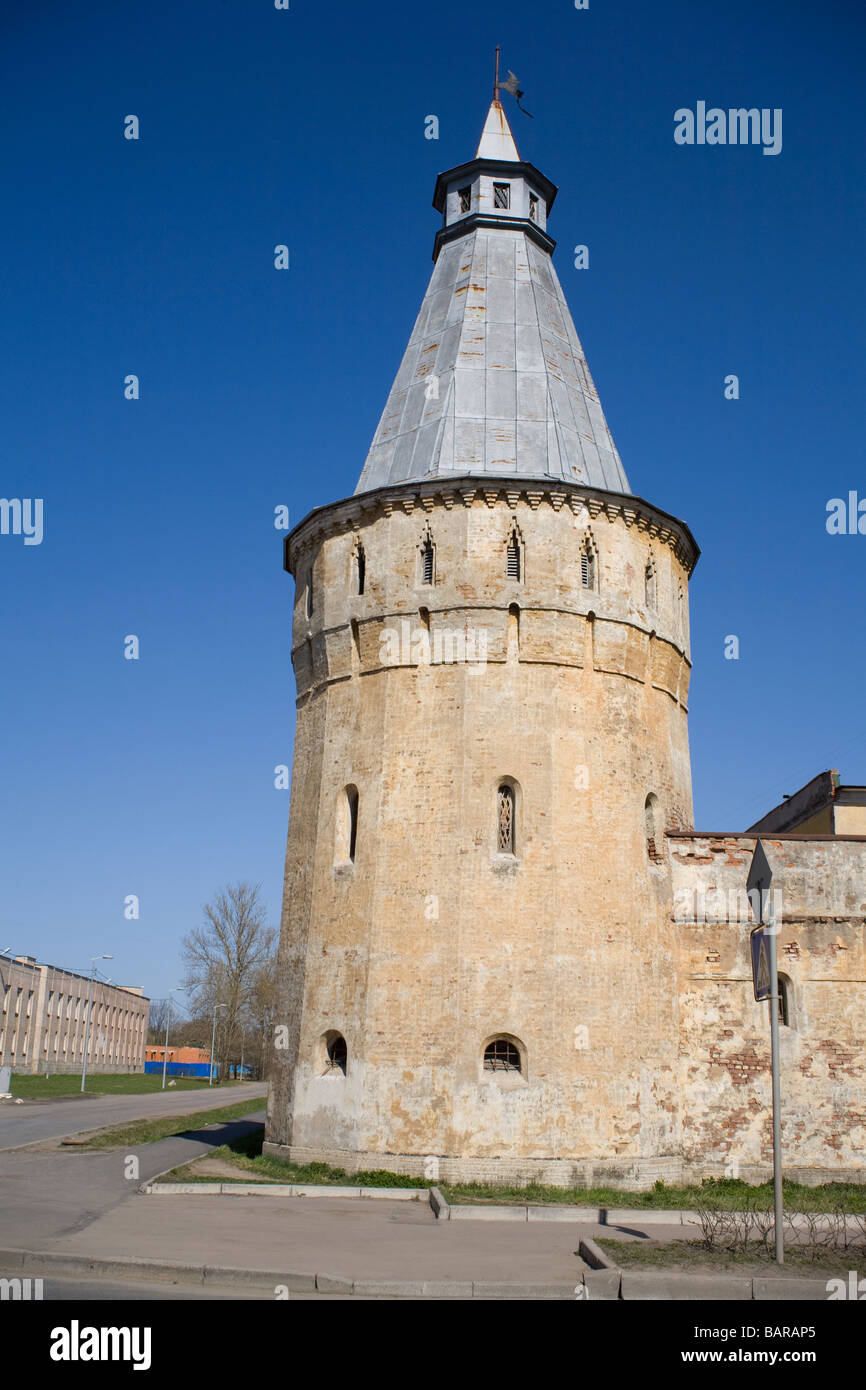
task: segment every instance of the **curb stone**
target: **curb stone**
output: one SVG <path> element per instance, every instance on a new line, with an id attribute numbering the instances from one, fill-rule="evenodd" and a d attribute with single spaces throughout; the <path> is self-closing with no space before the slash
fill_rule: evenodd
<path id="1" fill-rule="evenodd" d="M 431 1208 L 437 1220 L 450 1220 L 451 1208 L 438 1188 L 432 1185 L 429 1189 L 429 1200 Z"/>
<path id="2" fill-rule="evenodd" d="M 634 1271 L 624 1270 L 621 1273 L 620 1296 L 623 1301 L 642 1300 L 682 1300 L 691 1301 L 714 1300 L 752 1300 L 752 1277 L 724 1275 L 700 1275 L 696 1274 Z"/>
<path id="3" fill-rule="evenodd" d="M 828 1302 L 828 1292 L 826 1282 L 815 1279 L 787 1279 L 776 1277 L 754 1277 L 753 1282 L 753 1298 L 758 1301 L 787 1301 L 792 1300 Z"/>
<path id="4" fill-rule="evenodd" d="M 615 1260 L 609 1255 L 593 1240 L 587 1237 L 580 1240 L 577 1253 L 592 1270 L 620 1270 Z"/>
<path id="5" fill-rule="evenodd" d="M 428 1188 L 392 1188 L 291 1184 L 256 1182 L 216 1182 L 165 1183 L 152 1181 L 143 1185 L 139 1190 L 143 1195 L 228 1196 L 312 1197 L 327 1197 L 419 1201 L 428 1199 Z"/>
<path id="6" fill-rule="evenodd" d="M 0 1270 L 29 1270 L 38 1276 L 88 1275 L 98 1278 L 211 1286 L 236 1284 L 248 1288 L 260 1288 L 272 1295 L 279 1284 L 297 1292 L 335 1293 L 404 1298 L 453 1299 L 573 1300 L 580 1297 L 571 1283 L 554 1285 L 495 1281 L 440 1281 L 356 1280 L 325 1273 L 317 1274 L 295 1271 L 267 1271 L 236 1267 L 206 1265 L 198 1266 L 125 1257 L 98 1257 L 55 1251 L 43 1252 L 0 1248 Z M 718 1300 L 767 1301 L 827 1301 L 826 1282 L 816 1279 L 707 1275 L 654 1271 L 623 1271 L 615 1267 L 584 1269 L 581 1280 L 590 1301 L 636 1300 L 685 1301 Z M 592 1242 L 582 1242 L 590 1256 Z M 577 1270 L 574 1283 L 580 1287 Z"/>
<path id="7" fill-rule="evenodd" d="M 583 1272 L 583 1283 L 587 1292 L 587 1298 L 593 1301 L 619 1301 L 621 1297 L 621 1271 L 617 1268 L 607 1268 L 603 1269 L 588 1269 Z"/>

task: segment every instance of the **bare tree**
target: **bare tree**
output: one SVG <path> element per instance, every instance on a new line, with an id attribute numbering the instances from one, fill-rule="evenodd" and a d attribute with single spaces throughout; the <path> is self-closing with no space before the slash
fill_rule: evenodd
<path id="1" fill-rule="evenodd" d="M 216 1058 L 222 1076 L 230 1063 L 239 1059 L 244 1021 L 251 1016 L 257 981 L 262 969 L 273 955 L 276 932 L 266 925 L 266 909 L 259 897 L 259 885 L 240 883 L 219 891 L 203 909 L 205 921 L 183 939 L 183 957 L 186 968 L 185 986 L 189 990 L 192 1013 L 198 1017 L 212 1018 L 217 1002 L 225 1006 L 217 1015 L 218 1030 Z"/>
<path id="2" fill-rule="evenodd" d="M 168 999 L 155 999 L 150 1002 L 147 1040 L 148 1044 L 164 1044 L 166 1024 L 168 1013 Z"/>

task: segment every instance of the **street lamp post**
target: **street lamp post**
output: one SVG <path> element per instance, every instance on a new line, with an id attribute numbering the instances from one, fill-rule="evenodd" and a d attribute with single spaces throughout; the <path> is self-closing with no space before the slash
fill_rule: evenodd
<path id="1" fill-rule="evenodd" d="M 215 1043 L 217 1010 L 226 1008 L 227 1004 L 217 1003 L 214 1008 L 211 1054 L 211 1060 L 209 1078 L 209 1086 L 212 1086 L 214 1073 Z"/>
<path id="2" fill-rule="evenodd" d="M 88 992 L 88 1004 L 87 1009 L 81 1087 L 81 1091 L 85 1092 L 86 1086 L 87 1060 L 89 1043 L 90 1021 L 92 1002 L 93 985 L 97 972 L 96 961 L 100 959 L 106 960 L 113 959 L 113 955 L 105 955 L 91 957 L 91 973 Z"/>
<path id="3" fill-rule="evenodd" d="M 183 991 L 184 987 L 176 987 L 168 993 L 167 1000 L 166 1032 L 164 1052 L 164 1063 L 162 1085 L 162 1089 L 166 1089 L 167 1058 L 169 1034 L 169 1028 L 171 1013 L 171 993 L 181 991 Z"/>

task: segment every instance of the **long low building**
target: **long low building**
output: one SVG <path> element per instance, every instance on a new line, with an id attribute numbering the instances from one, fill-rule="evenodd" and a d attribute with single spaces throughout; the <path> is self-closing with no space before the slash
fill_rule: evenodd
<path id="1" fill-rule="evenodd" d="M 0 957 L 0 1067 L 28 1073 L 67 1073 L 81 1070 L 83 1064 L 88 1007 L 90 1001 L 90 1025 L 87 1049 L 88 1071 L 128 1073 L 144 1071 L 149 1004 L 140 987 L 113 985 L 61 967 L 38 963 L 34 957 L 20 956 L 10 959 Z"/>

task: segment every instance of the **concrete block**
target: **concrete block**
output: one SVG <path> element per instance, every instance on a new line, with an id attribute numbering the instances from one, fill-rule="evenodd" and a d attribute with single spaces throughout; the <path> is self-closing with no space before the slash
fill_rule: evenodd
<path id="1" fill-rule="evenodd" d="M 583 1282 L 586 1288 L 588 1298 L 592 1301 L 614 1301 L 619 1299 L 620 1295 L 621 1271 L 617 1268 L 599 1268 L 584 1271 Z"/>
<path id="2" fill-rule="evenodd" d="M 146 1195 L 193 1195 L 198 1196 L 221 1195 L 224 1187 L 220 1182 L 210 1183 L 189 1183 L 169 1182 L 167 1183 L 155 1183 L 148 1185 L 145 1189 Z"/>
<path id="3" fill-rule="evenodd" d="M 474 1281 L 473 1286 L 473 1297 L 484 1299 L 543 1300 L 575 1300 L 575 1287 L 579 1280 L 575 1278 L 574 1283 L 554 1285 L 512 1282 Z"/>
<path id="4" fill-rule="evenodd" d="M 381 1281 L 369 1280 L 359 1281 L 355 1280 L 353 1290 L 356 1295 L 375 1297 L 391 1297 L 424 1298 L 424 1283 L 420 1281 Z"/>
<path id="5" fill-rule="evenodd" d="M 204 1284 L 241 1285 L 259 1287 L 273 1290 L 276 1286 L 283 1285 L 291 1291 L 313 1291 L 316 1287 L 316 1275 L 312 1273 L 291 1272 L 276 1270 L 267 1271 L 234 1267 L 206 1266 L 204 1270 Z"/>
<path id="6" fill-rule="evenodd" d="M 435 1217 L 439 1220 L 446 1220 L 450 1219 L 451 1208 L 438 1188 L 434 1186 L 429 1189 L 429 1201 Z"/>
<path id="7" fill-rule="evenodd" d="M 761 1301 L 820 1301 L 825 1302 L 829 1299 L 825 1279 L 769 1277 L 757 1277 L 752 1279 L 753 1291 L 753 1299 Z"/>
<path id="8" fill-rule="evenodd" d="M 101 1258 L 97 1257 L 67 1257 L 67 1266 L 75 1261 L 78 1268 L 85 1267 L 92 1275 L 109 1279 L 132 1278 L 142 1281 L 151 1280 L 198 1284 L 204 1283 L 204 1266 L 188 1266 L 178 1262 L 148 1260 L 131 1257 Z"/>
<path id="9" fill-rule="evenodd" d="M 346 1186 L 302 1185 L 294 1184 L 292 1188 L 292 1195 L 300 1197 L 361 1197 L 361 1186 L 352 1187 Z"/>
<path id="10" fill-rule="evenodd" d="M 519 1221 L 524 1223 L 527 1219 L 527 1208 L 523 1206 L 489 1206 L 451 1205 L 450 1210 L 450 1220 Z"/>
<path id="11" fill-rule="evenodd" d="M 222 1194 L 229 1196 L 265 1196 L 288 1197 L 295 1195 L 295 1190 L 292 1184 L 270 1183 L 223 1183 L 222 1188 Z"/>
<path id="12" fill-rule="evenodd" d="M 728 1275 L 705 1275 L 659 1271 L 632 1271 L 624 1269 L 621 1274 L 620 1296 L 624 1301 L 641 1300 L 684 1300 L 689 1301 L 712 1300 L 752 1300 L 752 1280 L 748 1277 Z"/>
<path id="13" fill-rule="evenodd" d="M 606 1209 L 604 1224 L 612 1226 L 621 1226 L 640 1227 L 655 1225 L 681 1225 L 681 1212 L 673 1211 L 629 1209 Z"/>
<path id="14" fill-rule="evenodd" d="M 354 1290 L 354 1284 L 352 1280 L 341 1276 L 335 1276 L 324 1273 L 318 1273 L 315 1277 L 317 1291 L 321 1292 L 351 1294 Z"/>
<path id="15" fill-rule="evenodd" d="M 427 1189 L 363 1187 L 359 1190 L 361 1198 L 417 1201 L 421 1199 L 427 1199 Z"/>
<path id="16" fill-rule="evenodd" d="M 583 1238 L 579 1241 L 578 1254 L 591 1269 L 598 1270 L 618 1269 L 615 1259 L 590 1238 Z"/>
<path id="17" fill-rule="evenodd" d="M 527 1220 L 531 1222 L 539 1221 L 576 1223 L 587 1219 L 577 1214 L 579 1209 L 566 1206 L 538 1206 L 527 1206 Z"/>

